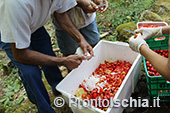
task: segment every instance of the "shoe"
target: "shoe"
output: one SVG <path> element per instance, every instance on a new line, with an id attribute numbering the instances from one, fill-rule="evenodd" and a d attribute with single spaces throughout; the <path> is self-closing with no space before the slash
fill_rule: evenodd
<path id="1" fill-rule="evenodd" d="M 62 94 L 54 88 L 52 88 L 53 94 L 53 95 L 58 96 Z"/>

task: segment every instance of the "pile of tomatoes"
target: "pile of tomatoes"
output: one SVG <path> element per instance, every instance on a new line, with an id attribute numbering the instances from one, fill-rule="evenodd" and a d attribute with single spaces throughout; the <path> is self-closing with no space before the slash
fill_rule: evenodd
<path id="1" fill-rule="evenodd" d="M 83 93 L 81 98 L 84 99 L 98 99 L 100 98 L 101 100 L 106 99 L 110 100 L 111 96 L 113 99 L 115 95 L 122 83 L 125 77 L 132 65 L 129 62 L 117 60 L 115 62 L 105 61 L 99 65 L 96 69 L 88 79 L 92 76 L 98 79 L 98 80 L 95 84 L 96 88 L 95 86 L 91 91 L 87 90 L 88 89 L 86 85 L 85 85 L 88 80 L 83 80 L 83 81 L 79 86 L 79 88 L 83 88 L 86 93 Z M 98 106 L 99 102 L 97 105 L 97 107 L 100 109 L 105 111 L 108 109 L 100 106 Z M 94 102 L 93 104 L 95 106 L 96 106 Z"/>
<path id="2" fill-rule="evenodd" d="M 149 25 L 144 25 L 138 26 L 139 30 L 141 27 L 150 28 L 155 28 L 160 26 L 156 25 L 151 25 L 147 24 Z"/>
<path id="3" fill-rule="evenodd" d="M 152 76 L 160 76 L 160 74 L 155 70 L 157 69 L 153 69 L 155 68 L 150 64 L 150 62 L 146 60 L 146 64 L 148 72 L 149 75 Z M 152 50 L 155 52 L 159 54 L 164 57 L 168 58 L 169 53 L 169 49 L 165 50 L 161 50 L 157 49 L 159 50 Z"/>

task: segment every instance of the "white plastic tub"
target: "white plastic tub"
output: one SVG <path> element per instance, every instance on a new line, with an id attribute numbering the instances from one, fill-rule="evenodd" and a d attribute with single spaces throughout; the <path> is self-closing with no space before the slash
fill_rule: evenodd
<path id="1" fill-rule="evenodd" d="M 129 98 L 134 90 L 135 87 L 140 77 L 141 71 L 141 64 L 142 60 L 141 55 L 135 52 L 130 49 L 128 44 L 127 43 L 117 42 L 104 41 L 102 40 L 97 44 L 93 50 L 94 50 L 95 58 L 94 56 L 91 60 L 82 62 L 82 64 L 76 69 L 70 72 L 56 87 L 57 90 L 62 93 L 63 96 L 66 102 L 69 103 L 68 100 L 68 98 L 73 96 L 79 85 L 84 79 L 89 77 L 92 73 L 99 65 L 101 63 L 105 60 L 109 60 L 113 61 L 117 60 L 128 61 L 132 64 L 132 66 L 121 85 L 114 98 L 115 99 L 121 99 L 119 100 L 125 99 L 129 99 Z M 71 107 L 74 113 L 102 113 L 100 112 L 109 113 L 120 113 L 122 112 L 124 108 L 123 107 L 115 108 L 107 108 L 109 109 L 105 112 L 97 108 L 79 108 L 75 105 L 71 105 L 73 106 Z"/>
<path id="2" fill-rule="evenodd" d="M 151 21 L 145 21 L 141 22 L 138 22 L 137 24 L 137 28 L 141 27 L 139 26 L 148 25 L 152 25 L 163 26 L 167 26 L 169 25 L 165 22 L 161 22 Z"/>

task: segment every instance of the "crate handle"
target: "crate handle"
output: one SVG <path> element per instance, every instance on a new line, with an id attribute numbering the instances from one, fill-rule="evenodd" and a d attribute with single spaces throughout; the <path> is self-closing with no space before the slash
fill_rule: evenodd
<path id="1" fill-rule="evenodd" d="M 161 41 L 166 39 L 166 37 L 165 36 L 162 36 L 154 38 L 154 41 Z"/>

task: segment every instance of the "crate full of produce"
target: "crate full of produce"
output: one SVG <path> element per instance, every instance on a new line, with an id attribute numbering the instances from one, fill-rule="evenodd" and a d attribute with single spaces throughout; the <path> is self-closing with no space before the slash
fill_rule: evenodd
<path id="1" fill-rule="evenodd" d="M 155 98 L 153 97 L 159 97 L 160 101 L 170 101 L 170 82 L 164 79 L 154 68 L 150 63 L 151 62 L 147 61 L 143 56 L 144 69 L 145 68 L 148 91 L 149 98 L 151 101 Z M 169 52 L 168 47 L 169 49 L 168 43 L 169 39 L 169 35 L 162 35 L 160 36 L 156 36 L 146 40 L 147 43 L 152 50 L 157 53 L 167 58 L 169 54 Z M 167 26 L 169 25 L 165 22 L 159 22 L 147 21 L 145 22 L 138 22 L 137 24 L 137 28 L 139 29 L 143 27 L 150 28 L 154 28 L 162 26 Z"/>
<path id="2" fill-rule="evenodd" d="M 148 90 L 149 99 L 152 101 L 154 98 L 155 97 L 159 97 L 160 101 L 170 101 L 170 82 L 164 79 L 161 75 L 161 74 L 158 73 L 150 63 L 148 60 L 143 57 L 144 68 L 145 68 L 147 84 Z M 164 37 L 162 41 L 162 39 L 160 40 L 156 40 L 161 36 L 156 36 L 146 40 L 146 41 L 152 50 L 157 53 L 164 57 L 168 58 L 169 52 L 169 48 L 168 50 L 169 46 L 168 45 L 169 35 L 163 35 L 160 37 Z M 159 41 L 159 43 L 156 42 Z"/>
<path id="3" fill-rule="evenodd" d="M 74 101 L 75 100 L 70 100 L 71 97 L 74 97 L 78 99 L 88 99 L 86 100 L 95 99 L 107 99 L 109 100 L 110 98 L 122 100 L 123 99 L 129 99 L 131 95 L 134 91 L 134 89 L 137 83 L 140 78 L 141 70 L 141 66 L 142 58 L 140 54 L 135 52 L 130 49 L 128 44 L 127 43 L 106 41 L 102 40 L 97 44 L 93 50 L 94 50 L 95 57 L 88 61 L 83 61 L 81 65 L 76 69 L 72 71 L 57 85 L 56 89 L 61 92 L 64 98 L 68 105 L 69 105 L 70 101 Z M 120 113 L 122 112 L 124 108 L 122 106 L 118 107 L 103 107 L 97 106 L 101 103 L 100 102 L 96 103 L 92 103 L 94 107 L 83 107 L 79 106 L 75 103 L 71 105 L 71 108 L 74 113 L 102 113 L 100 112 L 107 113 Z"/>

